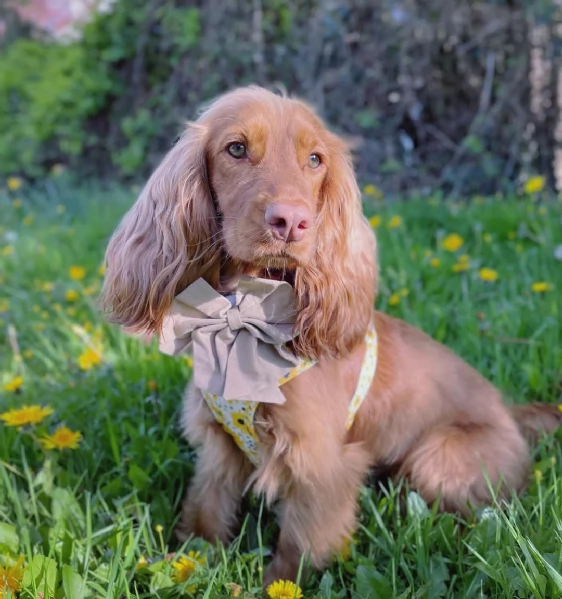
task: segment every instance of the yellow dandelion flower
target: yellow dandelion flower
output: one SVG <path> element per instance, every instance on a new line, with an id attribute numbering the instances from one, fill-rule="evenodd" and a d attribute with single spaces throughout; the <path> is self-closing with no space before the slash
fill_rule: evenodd
<path id="1" fill-rule="evenodd" d="M 19 390 L 22 386 L 24 381 L 22 376 L 17 376 L 12 379 L 6 383 L 4 385 L 4 390 L 8 392 L 15 392 Z"/>
<path id="2" fill-rule="evenodd" d="M 14 250 L 12 246 L 8 245 L 6 246 L 5 246 L 0 250 L 0 254 L 3 256 L 5 256 L 12 255 L 14 252 Z"/>
<path id="3" fill-rule="evenodd" d="M 98 269 L 98 274 L 103 277 L 105 275 L 106 271 L 106 267 L 103 265 L 101 265 Z"/>
<path id="4" fill-rule="evenodd" d="M 401 297 L 402 296 L 398 293 L 392 293 L 388 300 L 388 304 L 391 306 L 394 306 L 400 303 Z"/>
<path id="5" fill-rule="evenodd" d="M 66 211 L 66 207 L 64 205 L 60 204 L 56 206 L 56 210 L 57 214 L 61 214 L 65 212 Z"/>
<path id="6" fill-rule="evenodd" d="M 100 352 L 89 347 L 84 350 L 84 352 L 78 357 L 78 363 L 81 369 L 85 371 L 89 370 L 100 363 L 102 359 Z"/>
<path id="7" fill-rule="evenodd" d="M 369 218 L 369 223 L 372 228 L 376 228 L 379 227 L 382 221 L 381 217 L 377 215 L 376 215 Z"/>
<path id="8" fill-rule="evenodd" d="M 16 191 L 22 187 L 23 183 L 21 178 L 17 177 L 9 177 L 7 180 L 7 186 L 10 191 Z"/>
<path id="9" fill-rule="evenodd" d="M 451 252 L 455 252 L 459 250 L 462 246 L 464 242 L 463 238 L 459 234 L 453 233 L 446 236 L 443 240 L 441 246 L 447 251 Z"/>
<path id="10" fill-rule="evenodd" d="M 532 291 L 536 293 L 543 293 L 553 289 L 553 285 L 550 283 L 546 282 L 542 281 L 544 282 L 534 282 L 531 287 Z"/>
<path id="11" fill-rule="evenodd" d="M 365 195 L 373 197 L 375 200 L 379 200 L 383 198 L 384 196 L 383 192 L 379 188 L 372 184 L 369 184 L 364 187 L 363 191 Z"/>
<path id="12" fill-rule="evenodd" d="M 498 274 L 496 270 L 488 268 L 481 268 L 479 271 L 479 277 L 484 281 L 489 282 L 493 282 L 497 280 L 498 278 Z"/>
<path id="13" fill-rule="evenodd" d="M 24 226 L 28 226 L 32 224 L 35 218 L 36 217 L 32 214 L 25 216 L 22 221 L 22 222 Z"/>
<path id="14" fill-rule="evenodd" d="M 54 283 L 50 282 L 44 282 L 40 284 L 40 290 L 47 293 L 52 292 L 52 291 L 54 288 Z"/>
<path id="15" fill-rule="evenodd" d="M 469 264 L 465 262 L 458 262 L 452 266 L 451 270 L 456 273 L 461 272 L 467 271 L 469 268 Z"/>
<path id="16" fill-rule="evenodd" d="M 291 581 L 279 580 L 269 585 L 266 590 L 267 594 L 270 599 L 302 599 L 303 595 L 301 588 Z"/>
<path id="17" fill-rule="evenodd" d="M 32 349 L 27 349 L 23 351 L 23 356 L 28 359 L 34 356 Z"/>
<path id="18" fill-rule="evenodd" d="M 138 560 L 136 566 L 136 570 L 139 570 L 144 568 L 148 566 L 150 564 L 149 563 L 145 556 L 141 556 Z"/>
<path id="19" fill-rule="evenodd" d="M 80 266 L 71 266 L 68 271 L 69 277 L 73 280 L 83 280 L 86 274 L 85 268 L 84 268 Z"/>
<path id="20" fill-rule="evenodd" d="M 200 556 L 200 552 L 189 551 L 187 556 L 182 556 L 172 564 L 175 571 L 174 576 L 177 583 L 187 582 L 199 565 L 205 565 L 206 561 L 205 558 Z M 187 588 L 188 592 L 192 592 L 196 589 L 194 585 Z"/>
<path id="21" fill-rule="evenodd" d="M 546 180 L 544 176 L 533 176 L 528 179 L 525 183 L 523 189 L 526 194 L 534 194 L 539 192 L 543 190 L 545 186 Z"/>
<path id="22" fill-rule="evenodd" d="M 21 199 L 17 198 L 12 201 L 13 208 L 19 208 L 22 206 L 22 202 Z"/>
<path id="23" fill-rule="evenodd" d="M 390 220 L 386 226 L 390 229 L 394 229 L 400 227 L 402 223 L 402 217 L 398 215 L 394 215 Z"/>
<path id="24" fill-rule="evenodd" d="M 82 437 L 81 433 L 77 431 L 73 431 L 64 425 L 60 425 L 52 435 L 45 435 L 41 440 L 42 445 L 47 449 L 57 449 L 61 450 L 66 449 L 77 449 L 80 441 Z"/>
<path id="25" fill-rule="evenodd" d="M 66 301 L 71 302 L 75 301 L 79 298 L 79 294 L 76 290 L 72 289 L 70 289 L 66 291 L 65 296 Z"/>
<path id="26" fill-rule="evenodd" d="M 193 368 L 194 363 L 193 361 L 193 357 L 190 355 L 186 355 L 184 358 L 185 362 L 189 368 Z"/>
<path id="27" fill-rule="evenodd" d="M 31 406 L 27 406 L 17 409 L 12 409 L 7 412 L 0 414 L 0 418 L 8 426 L 21 427 L 27 425 L 32 425 L 40 423 L 49 415 L 53 413 L 53 409 L 49 407 L 44 407 L 36 405 Z"/>
<path id="28" fill-rule="evenodd" d="M 4 597 L 5 593 L 9 592 L 10 596 L 13 597 L 21 590 L 21 584 L 25 570 L 24 564 L 25 556 L 20 556 L 11 566 L 3 565 L 5 566 L 0 565 L 0 598 Z"/>
<path id="29" fill-rule="evenodd" d="M 225 583 L 225 587 L 227 590 L 229 594 L 229 596 L 235 598 L 240 597 L 243 588 L 242 586 L 238 584 L 233 582 L 228 582 L 230 583 Z"/>
<path id="30" fill-rule="evenodd" d="M 435 257 L 431 259 L 429 263 L 432 268 L 438 268 L 440 265 L 440 259 L 436 257 Z"/>

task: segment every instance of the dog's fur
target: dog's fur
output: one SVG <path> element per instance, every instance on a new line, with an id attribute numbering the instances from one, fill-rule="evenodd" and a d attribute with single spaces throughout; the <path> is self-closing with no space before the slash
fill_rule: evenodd
<path id="1" fill-rule="evenodd" d="M 199 449 L 196 472 L 189 489 L 179 527 L 182 539 L 192 534 L 227 542 L 234 533 L 241 496 L 248 485 L 271 501 L 279 500 L 280 536 L 276 554 L 266 574 L 266 581 L 294 578 L 303 554 L 316 569 L 324 566 L 355 529 L 358 492 L 371 466 L 389 465 L 397 477 L 407 477 L 409 483 L 428 503 L 438 500 L 441 509 L 465 513 L 492 500 L 486 476 L 501 497 L 525 488 L 530 457 L 519 423 L 536 419 L 538 428 L 552 430 L 560 423 L 556 411 L 545 406 L 518 411 L 504 406 L 499 392 L 463 360 L 416 328 L 373 310 L 378 275 L 374 234 L 362 214 L 360 197 L 346 143 L 328 131 L 306 104 L 253 86 L 228 93 L 212 103 L 197 121 L 190 124 L 154 174 L 108 244 L 103 299 L 111 320 L 135 331 L 157 333 L 175 295 L 201 276 L 221 292 L 234 288 L 240 274 L 287 279 L 294 286 L 298 309 L 294 349 L 299 355 L 320 360 L 317 365 L 281 387 L 287 402 L 283 405 L 262 404 L 256 416 L 256 427 L 262 440 L 262 464 L 255 470 L 214 419 L 197 389 L 187 388 L 182 423 L 187 440 Z M 343 425 L 364 355 L 364 336 L 370 319 L 374 317 L 379 339 L 378 366 L 374 382 L 348 434 Z M 313 218 L 301 239 L 284 241 L 273 234 L 263 215 L 273 203 L 300 209 Z M 233 141 L 246 144 L 248 155 L 237 159 L 226 151 Z M 309 163 L 310 153 L 319 155 L 321 163 L 316 169 Z"/>

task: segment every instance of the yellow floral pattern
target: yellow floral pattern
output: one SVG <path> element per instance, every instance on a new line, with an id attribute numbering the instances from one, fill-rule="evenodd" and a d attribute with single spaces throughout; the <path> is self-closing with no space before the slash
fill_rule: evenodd
<path id="1" fill-rule="evenodd" d="M 260 402 L 238 399 L 230 400 L 215 394 L 206 393 L 203 390 L 202 394 L 208 406 L 216 420 L 233 439 L 238 447 L 243 451 L 254 466 L 258 466 L 260 461 L 259 439 L 254 426 L 254 416 Z M 367 394 L 376 372 L 378 343 L 375 327 L 372 323 L 365 338 L 367 347 L 356 389 L 350 403 L 346 425 L 346 430 L 350 429 L 355 419 L 356 414 Z M 279 386 L 285 384 L 303 372 L 315 365 L 315 361 L 303 360 L 280 379 Z"/>

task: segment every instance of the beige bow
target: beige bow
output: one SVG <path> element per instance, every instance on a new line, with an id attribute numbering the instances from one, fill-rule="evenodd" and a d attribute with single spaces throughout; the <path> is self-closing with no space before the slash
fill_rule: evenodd
<path id="1" fill-rule="evenodd" d="M 243 277 L 230 300 L 216 291 L 203 279 L 199 279 L 175 297 L 169 314 L 164 321 L 159 347 L 164 354 L 175 355 L 187 351 L 193 352 L 195 384 L 200 390 L 226 398 L 283 404 L 285 400 L 279 388 L 279 380 L 299 363 L 299 359 L 284 345 L 293 338 L 293 325 L 296 315 L 293 289 L 289 283 L 256 278 Z"/>

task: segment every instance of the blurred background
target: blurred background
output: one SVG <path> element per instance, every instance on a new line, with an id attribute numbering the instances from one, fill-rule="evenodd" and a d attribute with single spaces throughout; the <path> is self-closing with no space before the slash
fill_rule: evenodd
<path id="1" fill-rule="evenodd" d="M 334 130 L 351 138 L 357 145 L 355 158 L 358 176 L 390 196 L 412 191 L 465 196 L 517 189 L 540 174 L 540 185 L 562 191 L 562 0 L 100 0 L 4 0 L 0 8 L 0 175 L 39 179 L 53 170 L 67 169 L 78 177 L 139 181 L 145 178 L 173 142 L 184 121 L 194 117 L 201 103 L 235 86 L 251 83 L 281 86 L 311 102 Z"/>

